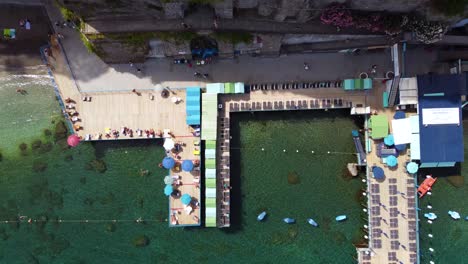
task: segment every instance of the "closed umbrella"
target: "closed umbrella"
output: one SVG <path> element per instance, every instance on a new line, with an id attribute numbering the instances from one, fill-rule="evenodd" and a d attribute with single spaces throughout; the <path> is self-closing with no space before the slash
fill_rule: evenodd
<path id="1" fill-rule="evenodd" d="M 418 164 L 414 162 L 409 162 L 406 167 L 407 171 L 412 174 L 417 172 L 418 170 Z"/>
<path id="2" fill-rule="evenodd" d="M 383 179 L 384 177 L 384 171 L 381 167 L 375 166 L 373 166 L 372 169 L 373 177 L 376 179 Z"/>
<path id="3" fill-rule="evenodd" d="M 394 139 L 393 135 L 389 134 L 391 135 L 386 136 L 384 139 L 384 141 L 385 145 L 390 146 L 394 145 Z"/>
<path id="4" fill-rule="evenodd" d="M 169 185 L 173 184 L 174 180 L 171 176 L 165 176 L 164 181 L 165 184 Z"/>
<path id="5" fill-rule="evenodd" d="M 400 152 L 404 151 L 407 147 L 407 144 L 402 144 L 398 145 L 395 145 L 395 149 L 399 152 Z"/>
<path id="6" fill-rule="evenodd" d="M 75 134 L 73 134 L 69 136 L 67 140 L 68 145 L 72 147 L 76 147 L 80 142 L 80 138 Z"/>
<path id="7" fill-rule="evenodd" d="M 391 167 L 395 167 L 396 166 L 398 162 L 396 157 L 392 155 L 391 155 L 387 157 L 386 160 L 387 165 Z"/>
<path id="8" fill-rule="evenodd" d="M 190 160 L 184 160 L 182 164 L 182 170 L 187 171 L 189 172 L 193 170 L 194 165 L 192 161 Z"/>
<path id="9" fill-rule="evenodd" d="M 169 185 L 166 185 L 164 189 L 164 193 L 166 196 L 170 196 L 172 193 L 174 189 L 173 190 L 173 186 L 168 184 Z"/>
<path id="10" fill-rule="evenodd" d="M 181 200 L 182 204 L 186 205 L 190 204 L 190 203 L 192 199 L 192 197 L 188 194 L 184 194 L 181 196 Z"/>
<path id="11" fill-rule="evenodd" d="M 164 168 L 169 169 L 173 168 L 175 165 L 175 160 L 173 158 L 169 157 L 165 157 L 162 162 L 162 164 Z"/>
<path id="12" fill-rule="evenodd" d="M 173 149 L 175 144 L 173 140 L 170 138 L 166 138 L 163 146 L 166 149 L 164 150 L 169 150 Z"/>
<path id="13" fill-rule="evenodd" d="M 394 119 L 404 119 L 406 117 L 405 112 L 401 111 L 397 111 L 394 115 Z"/>

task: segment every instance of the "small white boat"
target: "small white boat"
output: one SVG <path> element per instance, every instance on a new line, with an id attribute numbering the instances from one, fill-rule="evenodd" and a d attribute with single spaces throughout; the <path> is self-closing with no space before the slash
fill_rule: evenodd
<path id="1" fill-rule="evenodd" d="M 288 224 L 292 224 L 295 223 L 295 219 L 291 218 L 284 218 L 283 221 Z"/>
<path id="2" fill-rule="evenodd" d="M 461 218 L 460 214 L 458 212 L 454 211 L 448 211 L 448 214 L 453 218 L 451 219 L 457 220 Z"/>
<path id="3" fill-rule="evenodd" d="M 345 215 L 340 215 L 335 218 L 336 220 L 336 221 L 340 222 L 343 221 L 347 219 L 347 216 Z"/>
<path id="4" fill-rule="evenodd" d="M 265 212 L 267 211 L 264 211 L 257 216 L 257 221 L 263 221 L 267 213 Z"/>
<path id="5" fill-rule="evenodd" d="M 435 213 L 431 212 L 429 213 L 425 213 L 424 216 L 425 217 L 430 220 L 434 220 L 437 219 L 437 215 Z"/>
<path id="6" fill-rule="evenodd" d="M 307 221 L 309 224 L 315 227 L 318 227 L 317 221 L 316 223 L 313 219 L 309 218 L 308 217 Z"/>

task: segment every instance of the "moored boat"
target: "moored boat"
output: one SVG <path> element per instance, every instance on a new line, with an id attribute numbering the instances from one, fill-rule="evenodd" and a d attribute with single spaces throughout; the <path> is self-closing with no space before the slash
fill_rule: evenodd
<path id="1" fill-rule="evenodd" d="M 345 215 L 340 215 L 335 218 L 337 222 L 343 221 L 347 219 L 347 216 Z"/>
<path id="2" fill-rule="evenodd" d="M 309 224 L 315 227 L 318 227 L 317 221 L 316 223 L 313 219 L 309 218 L 308 217 L 307 221 Z"/>
<path id="3" fill-rule="evenodd" d="M 267 212 L 266 214 L 266 211 L 264 211 L 257 216 L 257 221 L 263 221 L 266 216 Z"/>
<path id="4" fill-rule="evenodd" d="M 291 218 L 284 218 L 283 221 L 288 224 L 292 224 L 295 223 L 295 219 Z"/>

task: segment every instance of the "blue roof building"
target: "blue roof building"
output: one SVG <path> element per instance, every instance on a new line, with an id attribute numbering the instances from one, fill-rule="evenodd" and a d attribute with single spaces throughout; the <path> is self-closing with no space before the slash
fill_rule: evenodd
<path id="1" fill-rule="evenodd" d="M 454 166 L 456 162 L 460 162 L 464 161 L 463 129 L 461 105 L 461 96 L 466 88 L 466 75 L 431 75 L 422 75 L 417 77 L 418 89 L 419 112 L 420 154 L 421 167 L 441 167 Z"/>

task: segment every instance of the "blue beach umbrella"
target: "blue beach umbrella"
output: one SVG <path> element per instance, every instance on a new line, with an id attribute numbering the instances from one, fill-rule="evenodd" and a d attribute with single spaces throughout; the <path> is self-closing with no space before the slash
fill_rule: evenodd
<path id="1" fill-rule="evenodd" d="M 395 145 L 395 149 L 399 152 L 400 152 L 404 151 L 407 147 L 407 144 L 402 144 L 398 145 Z"/>
<path id="2" fill-rule="evenodd" d="M 182 170 L 187 171 L 192 171 L 194 166 L 193 162 L 190 160 L 184 160 L 181 167 L 182 167 Z"/>
<path id="3" fill-rule="evenodd" d="M 405 112 L 401 111 L 397 111 L 394 115 L 394 119 L 404 119 L 406 117 Z"/>
<path id="4" fill-rule="evenodd" d="M 384 141 L 385 145 L 390 146 L 394 145 L 394 139 L 393 135 L 389 134 L 391 135 L 386 136 L 384 139 Z"/>
<path id="5" fill-rule="evenodd" d="M 165 186 L 164 190 L 164 194 L 167 196 L 171 195 L 173 191 L 173 186 L 168 184 L 168 185 Z"/>
<path id="6" fill-rule="evenodd" d="M 417 172 L 418 170 L 418 164 L 414 162 L 411 162 L 407 164 L 406 168 L 408 172 L 412 174 Z"/>
<path id="7" fill-rule="evenodd" d="M 186 205 L 190 204 L 190 203 L 192 199 L 192 197 L 188 194 L 184 194 L 181 196 L 181 200 L 182 204 Z"/>
<path id="8" fill-rule="evenodd" d="M 383 179 L 384 177 L 384 171 L 381 167 L 375 166 L 373 166 L 372 169 L 373 177 L 376 179 Z"/>
<path id="9" fill-rule="evenodd" d="M 387 165 L 391 167 L 395 167 L 396 166 L 398 162 L 396 157 L 392 155 L 391 155 L 387 157 L 386 160 Z"/>
<path id="10" fill-rule="evenodd" d="M 169 169 L 173 168 L 175 165 L 175 160 L 173 158 L 169 157 L 165 157 L 162 162 L 162 164 L 164 168 Z"/>

